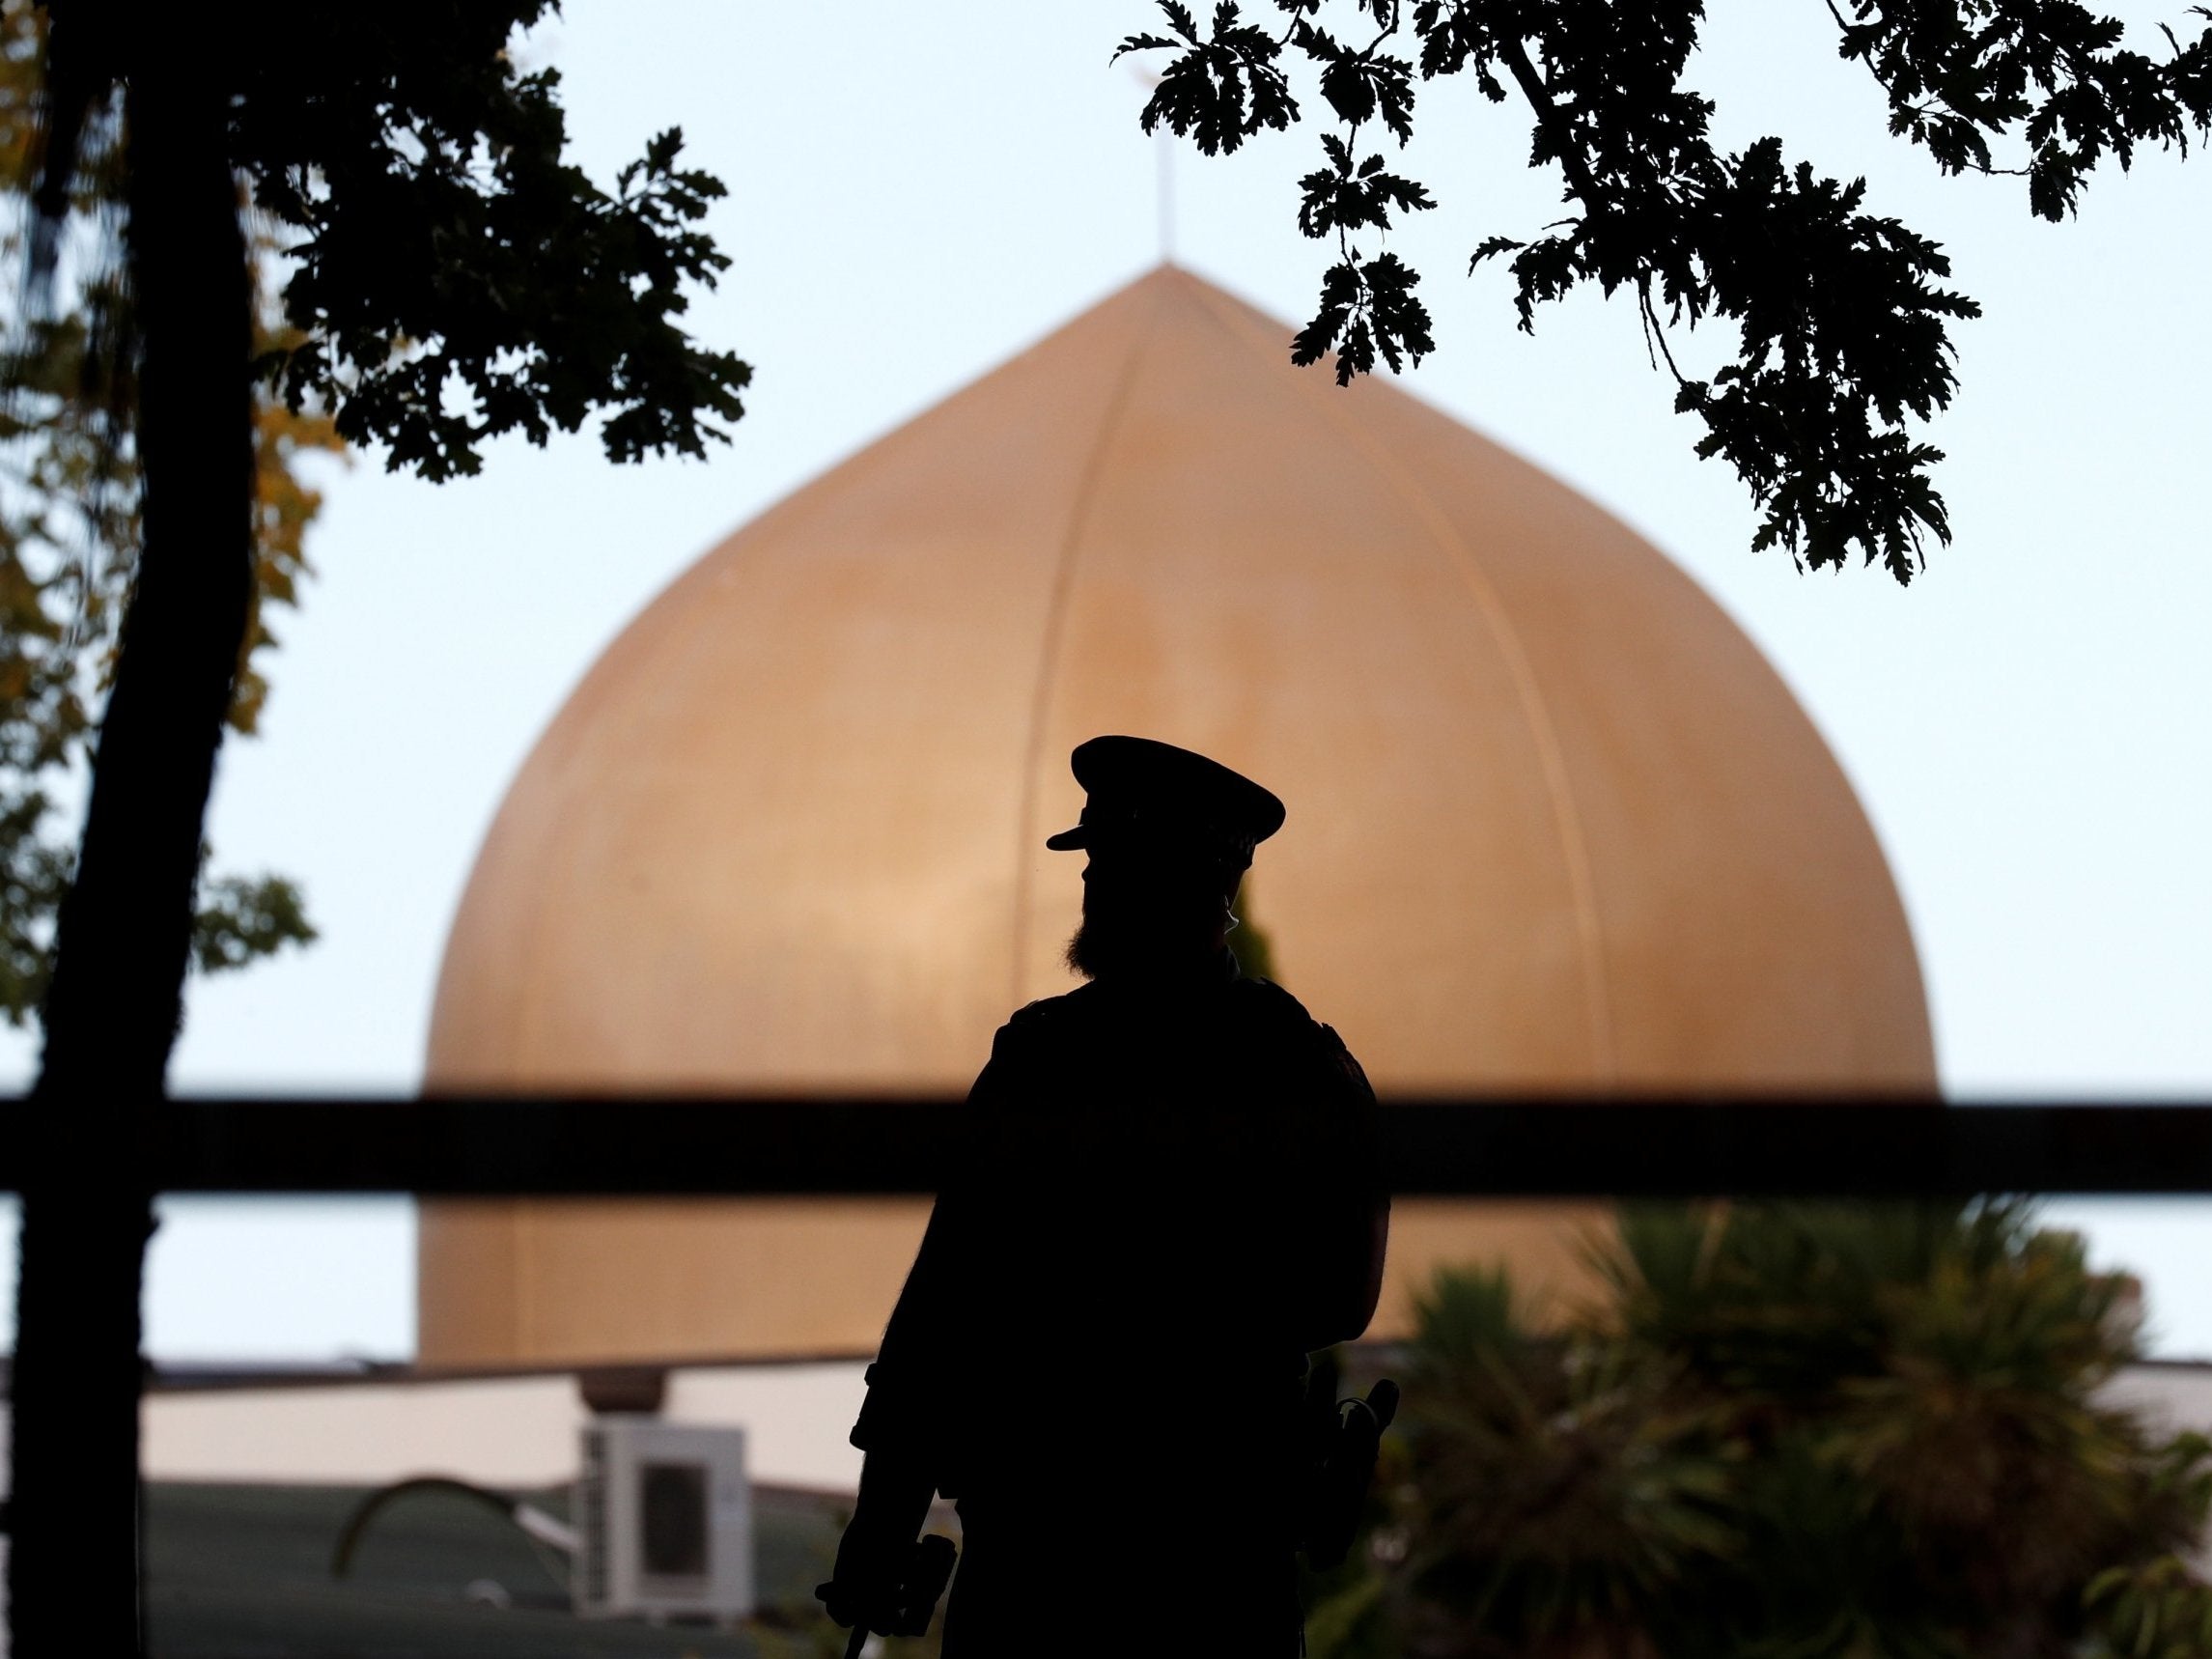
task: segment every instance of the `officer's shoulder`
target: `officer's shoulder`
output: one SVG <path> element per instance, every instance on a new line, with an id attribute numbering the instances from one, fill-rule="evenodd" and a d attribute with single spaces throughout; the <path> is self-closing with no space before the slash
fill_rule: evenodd
<path id="1" fill-rule="evenodd" d="M 1086 995 L 1094 988 L 1088 983 L 1071 992 L 1031 1001 L 1015 1010 L 998 1029 L 994 1047 L 1018 1046 L 1034 1039 L 1049 1038 L 1084 1019 L 1090 1000 Z"/>
<path id="2" fill-rule="evenodd" d="M 1087 983 L 1067 993 L 1031 1001 L 1015 1010 L 1005 1023 L 1004 1029 L 1031 1030 L 1048 1026 L 1080 1015 L 1095 989 L 1092 984 Z"/>
<path id="3" fill-rule="evenodd" d="M 1232 990 L 1249 1013 L 1259 1018 L 1288 1025 L 1298 1024 L 1318 1025 L 1304 1006 L 1294 995 L 1274 981 L 1246 974 L 1232 982 Z"/>
<path id="4" fill-rule="evenodd" d="M 1305 1051 L 1326 1066 L 1349 1073 L 1363 1089 L 1368 1086 L 1363 1071 L 1334 1028 L 1317 1020 L 1294 995 L 1272 981 L 1246 975 L 1235 982 L 1247 1010 L 1271 1029 L 1300 1039 L 1308 1046 Z"/>

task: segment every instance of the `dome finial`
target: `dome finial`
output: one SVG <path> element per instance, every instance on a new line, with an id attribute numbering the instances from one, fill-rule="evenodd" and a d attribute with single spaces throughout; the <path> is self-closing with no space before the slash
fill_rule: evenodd
<path id="1" fill-rule="evenodd" d="M 1156 191 L 1159 261 L 1162 266 L 1171 267 L 1175 265 L 1175 208 L 1172 130 L 1163 122 L 1156 131 L 1157 177 Z M 1160 86 L 1161 76 L 1132 66 L 1132 73 L 1148 92 Z"/>

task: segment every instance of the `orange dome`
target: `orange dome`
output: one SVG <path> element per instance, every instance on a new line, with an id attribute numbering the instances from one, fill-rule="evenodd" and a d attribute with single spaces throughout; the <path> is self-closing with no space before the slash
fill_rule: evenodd
<path id="1" fill-rule="evenodd" d="M 1102 731 L 1146 734 L 1212 755 L 1281 795 L 1290 818 L 1256 858 L 1247 902 L 1283 979 L 1391 1091 L 1934 1086 L 1921 978 L 1901 907 L 1872 831 L 1828 748 L 1751 642 L 1665 556 L 1566 487 L 1388 385 L 1293 370 L 1282 326 L 1183 271 L 1158 270 L 797 493 L 704 557 L 635 620 L 591 671 L 530 756 L 490 832 L 452 932 L 435 1002 L 428 1072 L 432 1088 L 962 1089 L 1010 1008 L 1073 984 L 1058 956 L 1077 916 L 1078 860 L 1042 848 L 1080 808 L 1068 751 Z M 918 1234 L 918 1206 L 790 1204 L 424 1206 L 424 1360 L 871 1350 Z M 1436 1254 L 1477 1253 L 1501 1242 L 1497 1207 L 1406 1206 L 1387 1317 Z"/>

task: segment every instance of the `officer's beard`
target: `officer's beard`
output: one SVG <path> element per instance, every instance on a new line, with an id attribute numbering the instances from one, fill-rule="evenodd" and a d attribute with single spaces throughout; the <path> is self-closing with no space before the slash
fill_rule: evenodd
<path id="1" fill-rule="evenodd" d="M 1085 885 L 1082 921 L 1065 948 L 1064 961 L 1070 970 L 1087 979 L 1170 975 L 1214 962 L 1221 946 L 1227 908 L 1222 896 L 1207 887 L 1169 894 L 1151 891 L 1124 896 L 1118 902 L 1106 896 L 1097 886 Z"/>
<path id="2" fill-rule="evenodd" d="M 1067 968 L 1086 979 L 1096 979 L 1104 975 L 1114 976 L 1157 954 L 1145 951 L 1128 929 L 1111 922 L 1086 916 L 1067 943 L 1064 957 Z"/>

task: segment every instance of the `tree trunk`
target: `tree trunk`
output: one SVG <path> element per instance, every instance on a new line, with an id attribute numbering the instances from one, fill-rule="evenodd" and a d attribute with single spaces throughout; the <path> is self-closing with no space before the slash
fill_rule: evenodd
<path id="1" fill-rule="evenodd" d="M 129 260 L 143 347 L 138 439 L 144 482 L 144 546 L 98 745 L 75 883 L 59 915 L 55 971 L 43 1010 L 45 1047 L 31 1108 L 38 1142 L 24 1196 L 13 1429 L 14 1485 L 9 1578 L 14 1659 L 140 1651 L 138 1429 L 141 1271 L 152 1198 L 135 1156 L 134 1112 L 161 1096 L 188 964 L 204 818 L 253 586 L 250 311 L 246 254 L 225 143 L 226 99 L 182 40 L 137 42 L 141 70 L 127 95 Z"/>

